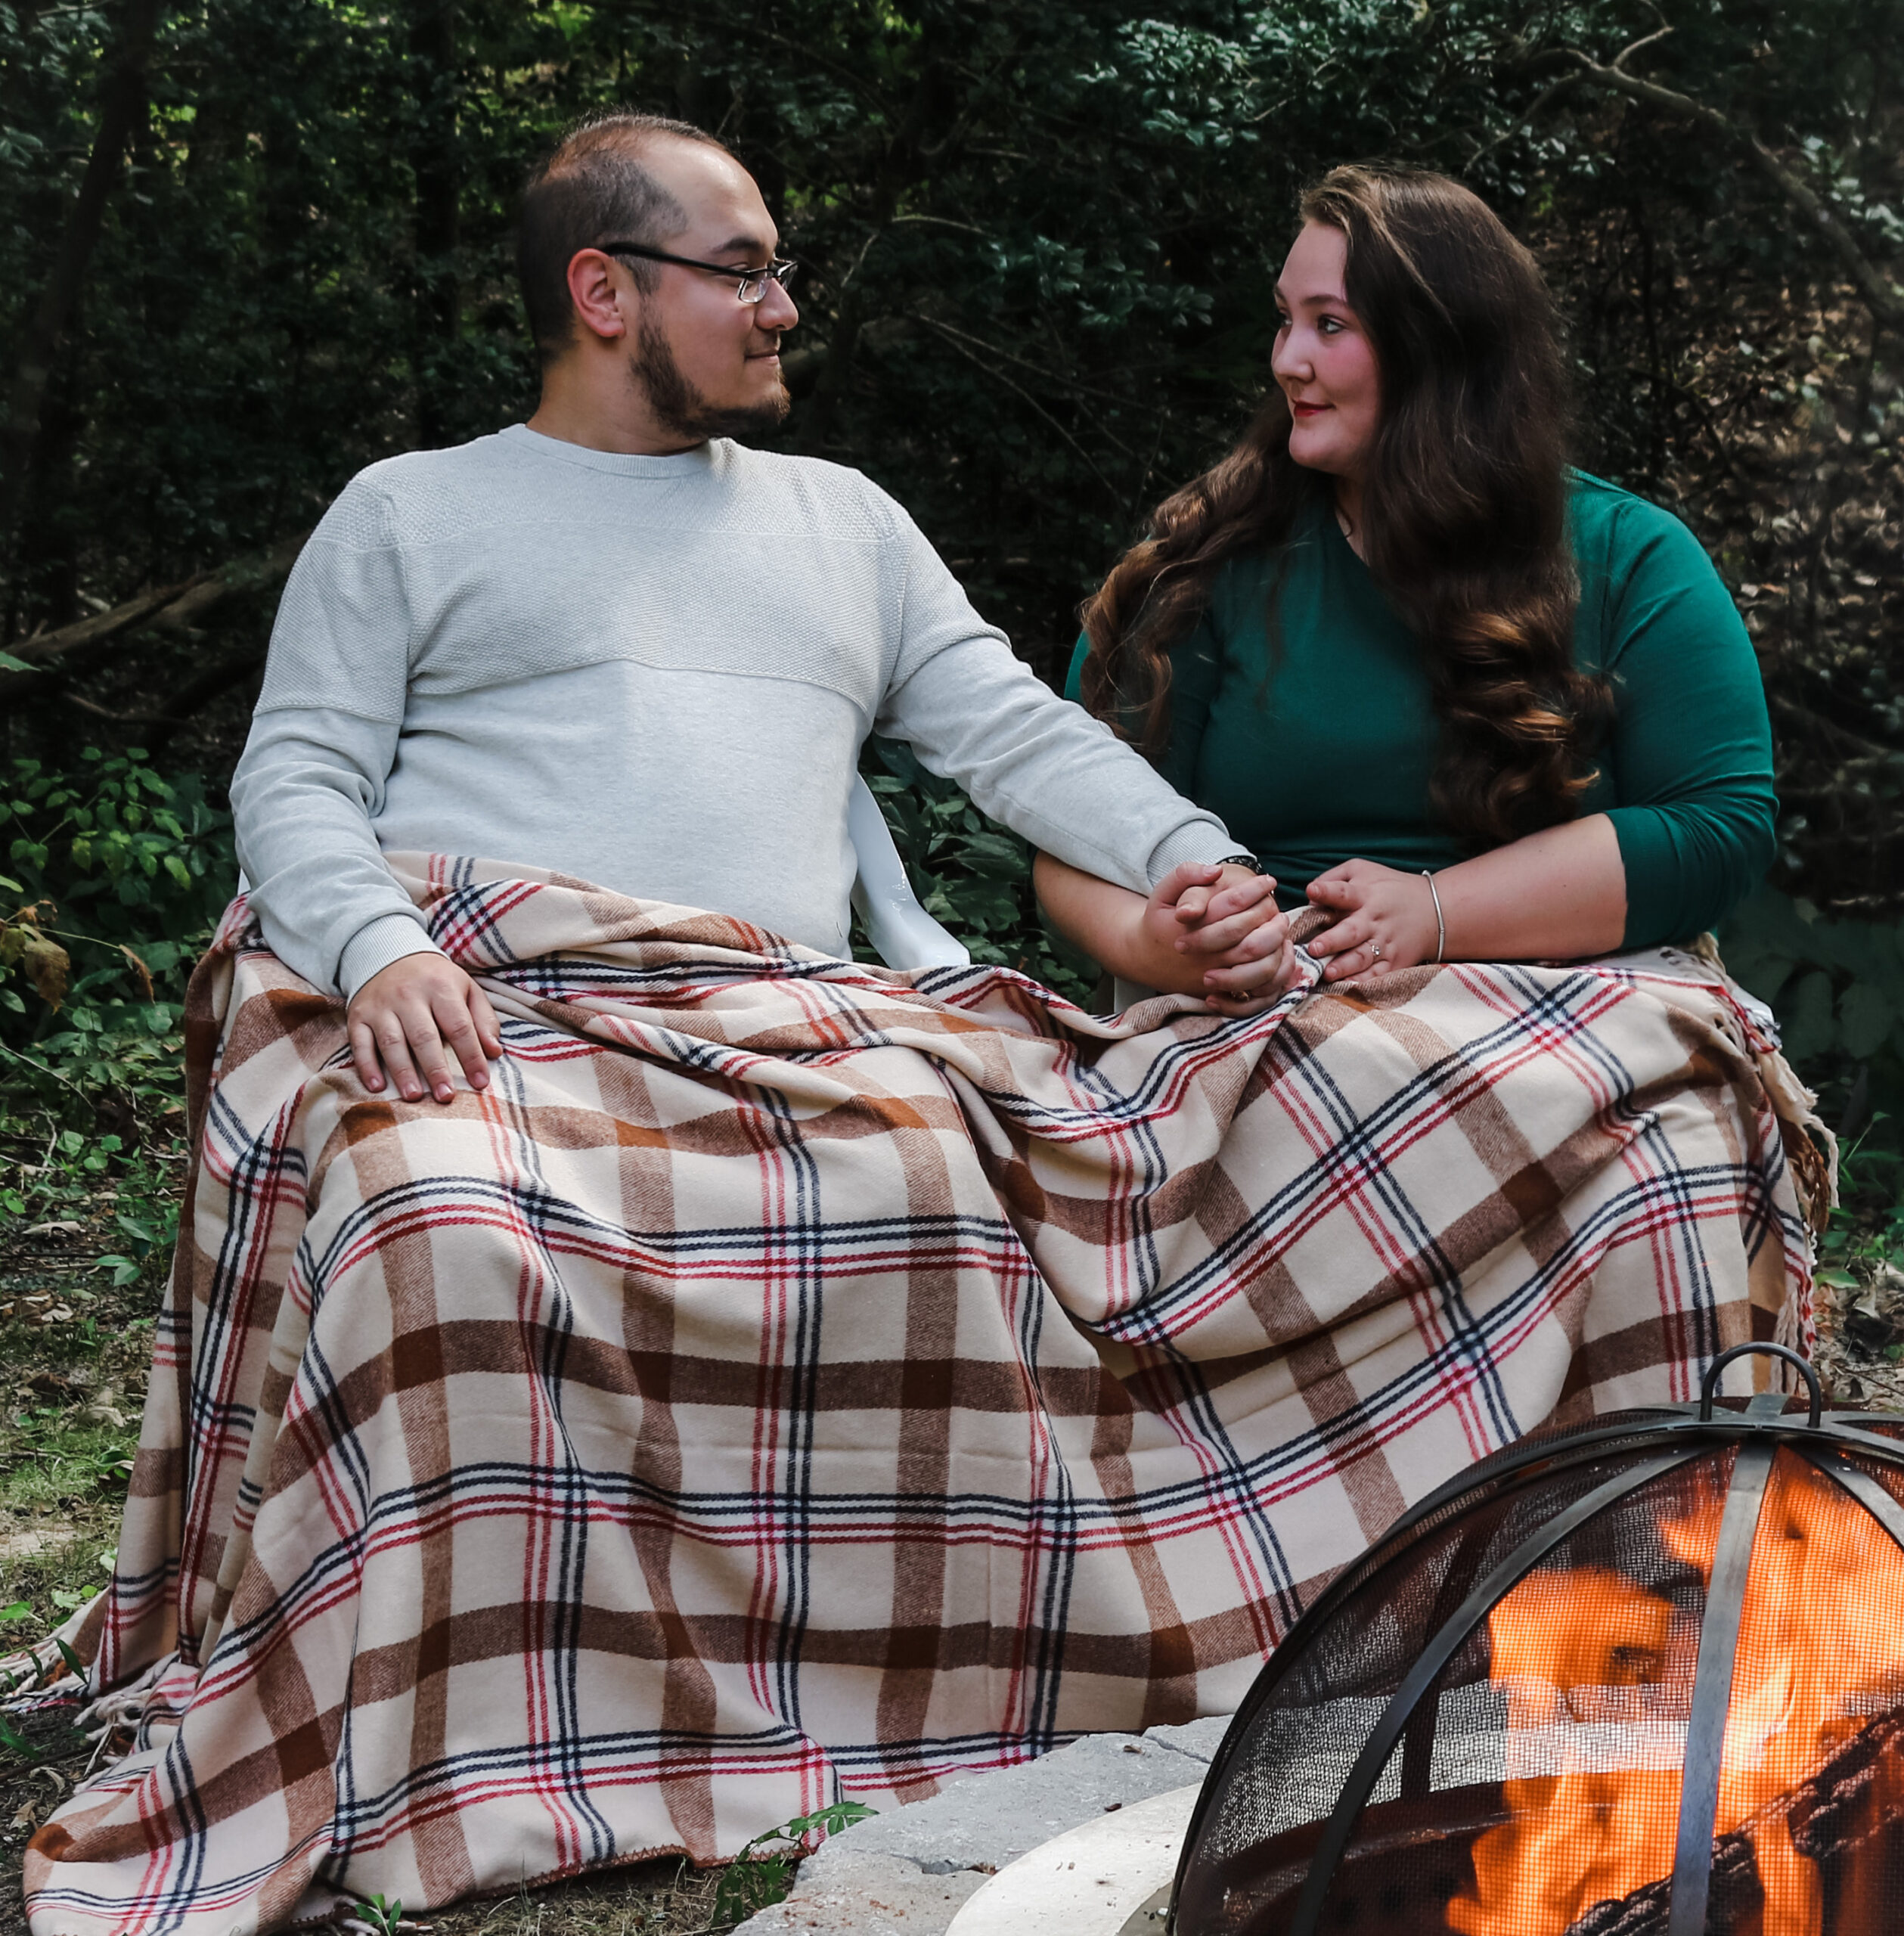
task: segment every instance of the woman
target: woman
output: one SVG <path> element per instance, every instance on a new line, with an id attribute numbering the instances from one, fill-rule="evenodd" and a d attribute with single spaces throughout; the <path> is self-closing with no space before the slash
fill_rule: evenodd
<path id="1" fill-rule="evenodd" d="M 1312 190 L 1276 290 L 1276 393 L 1237 447 L 1168 501 L 1090 603 L 1068 690 L 1146 749 L 1179 789 L 1220 813 L 1297 905 L 1302 895 L 1329 918 L 1306 944 L 1332 982 L 1440 961 L 1576 959 L 1682 940 L 1715 924 L 1771 861 L 1774 812 L 1767 716 L 1750 641 L 1710 561 L 1676 519 L 1564 464 L 1564 368 L 1554 309 L 1531 257 L 1478 197 L 1444 176 L 1343 167 Z M 1039 892 L 1057 925 L 1122 975 L 1126 898 L 1044 856 Z"/>

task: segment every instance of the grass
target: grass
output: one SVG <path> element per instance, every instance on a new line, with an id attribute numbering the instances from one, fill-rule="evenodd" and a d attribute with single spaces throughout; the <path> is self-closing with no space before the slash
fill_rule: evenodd
<path id="1" fill-rule="evenodd" d="M 29 1116 L 0 1117 L 0 1650 L 46 1636 L 106 1584 L 140 1423 L 159 1292 L 158 1245 L 129 1232 L 126 1220 L 147 1222 L 154 1236 L 171 1221 L 182 1168 L 174 1137 L 144 1154 L 122 1136 L 80 1139 L 68 1147 L 58 1127 Z M 70 1727 L 70 1711 L 48 1711 L 19 1723 L 12 1743 L 0 1739 L 0 1931 L 24 1928 L 19 1904 L 20 1860 L 26 1839 L 84 1771 L 93 1748 Z"/>

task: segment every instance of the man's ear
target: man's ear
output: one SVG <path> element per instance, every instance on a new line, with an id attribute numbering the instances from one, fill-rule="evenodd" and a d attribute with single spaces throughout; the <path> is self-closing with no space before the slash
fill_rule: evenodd
<path id="1" fill-rule="evenodd" d="M 593 248 L 580 250 L 569 261 L 566 281 L 581 328 L 603 342 L 620 339 L 628 334 L 628 321 L 624 313 L 623 299 L 628 291 L 628 281 L 611 257 Z"/>

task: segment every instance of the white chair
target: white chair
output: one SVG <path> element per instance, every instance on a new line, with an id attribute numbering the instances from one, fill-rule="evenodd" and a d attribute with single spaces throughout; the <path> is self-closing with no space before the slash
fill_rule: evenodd
<path id="1" fill-rule="evenodd" d="M 924 909 L 914 895 L 901 859 L 876 798 L 864 777 L 856 777 L 849 799 L 848 831 L 857 857 L 858 873 L 851 898 L 874 948 L 887 966 L 900 970 L 970 964 L 969 951 Z"/>

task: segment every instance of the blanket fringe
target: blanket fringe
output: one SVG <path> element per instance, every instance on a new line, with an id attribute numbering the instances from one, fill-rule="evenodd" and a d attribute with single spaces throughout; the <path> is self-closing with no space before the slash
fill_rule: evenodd
<path id="1" fill-rule="evenodd" d="M 1817 1094 L 1803 1083 L 1783 1053 L 1771 1009 L 1744 991 L 1726 967 L 1713 935 L 1704 932 L 1685 945 L 1684 951 L 1723 976 L 1732 994 L 1742 997 L 1754 1028 L 1753 1050 L 1767 1097 L 1785 1134 L 1787 1152 L 1800 1207 L 1814 1238 L 1822 1237 L 1840 1200 L 1838 1138 L 1816 1113 Z"/>

